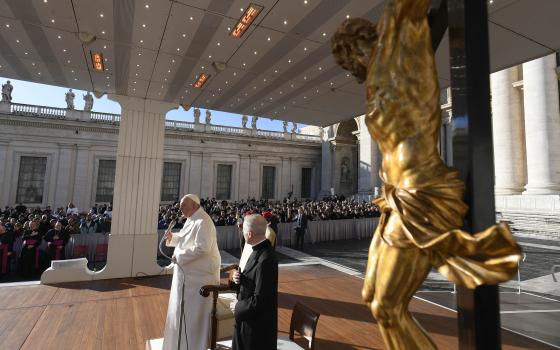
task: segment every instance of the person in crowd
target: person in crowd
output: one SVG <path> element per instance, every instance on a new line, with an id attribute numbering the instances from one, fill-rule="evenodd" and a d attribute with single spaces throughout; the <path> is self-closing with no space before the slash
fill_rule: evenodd
<path id="1" fill-rule="evenodd" d="M 27 230 L 25 230 L 22 238 L 23 240 L 21 255 L 21 260 L 22 276 L 29 278 L 39 271 L 40 258 L 39 245 L 41 244 L 42 236 L 39 231 L 39 224 L 40 220 L 35 219 L 29 223 Z"/>
<path id="2" fill-rule="evenodd" d="M 274 248 L 276 247 L 277 237 L 278 228 L 277 226 L 278 222 L 275 216 L 269 211 L 263 212 L 263 216 L 267 222 L 267 226 L 265 235 L 267 239 L 271 242 L 272 247 Z"/>
<path id="3" fill-rule="evenodd" d="M 296 225 L 294 228 L 296 232 L 296 249 L 298 249 L 303 250 L 304 240 L 305 233 L 307 229 L 307 218 L 302 207 L 298 208 L 298 213 L 296 221 Z"/>
<path id="4" fill-rule="evenodd" d="M 65 247 L 69 239 L 69 235 L 63 227 L 61 221 L 56 221 L 53 228 L 48 231 L 44 237 L 44 239 L 47 243 L 47 262 L 49 266 L 51 260 L 61 260 L 65 259 Z"/>
<path id="5" fill-rule="evenodd" d="M 87 215 L 85 219 L 80 226 L 80 233 L 83 234 L 96 233 L 97 231 L 97 224 L 94 220 L 93 222 L 93 218 L 91 215 Z"/>
<path id="6" fill-rule="evenodd" d="M 68 219 L 68 223 L 66 227 L 65 228 L 68 235 L 80 234 L 81 232 L 81 230 L 77 220 L 74 216 L 73 216 Z"/>
<path id="7" fill-rule="evenodd" d="M 10 261 L 13 256 L 13 252 L 14 232 L 10 224 L 6 225 L 0 222 L 0 277 L 4 276 L 9 273 L 10 269 Z"/>
<path id="8" fill-rule="evenodd" d="M 230 306 L 234 313 L 235 321 L 232 350 L 276 349 L 277 341 L 278 279 L 278 263 L 277 258 L 270 242 L 265 236 L 267 222 L 262 215 L 255 214 L 244 217 L 243 232 L 246 241 L 251 247 L 252 253 L 242 272 L 236 271 L 233 275 L 233 280 L 230 286 L 237 291 L 237 301 L 233 301 Z"/>
<path id="9" fill-rule="evenodd" d="M 79 213 L 79 211 L 72 202 L 70 202 L 67 207 L 66 213 L 67 215 L 71 215 L 73 214 L 78 215 Z"/>

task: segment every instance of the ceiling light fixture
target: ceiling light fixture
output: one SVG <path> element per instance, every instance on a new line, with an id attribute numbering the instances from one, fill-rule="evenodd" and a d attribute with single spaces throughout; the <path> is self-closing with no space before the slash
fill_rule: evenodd
<path id="1" fill-rule="evenodd" d="M 193 83 L 193 87 L 198 89 L 202 89 L 202 88 L 208 79 L 209 79 L 210 75 L 203 73 L 201 73 L 198 77 L 196 81 Z"/>
<path id="2" fill-rule="evenodd" d="M 91 58 L 92 62 L 93 69 L 97 71 L 104 71 L 104 62 L 102 53 L 90 51 Z"/>
<path id="3" fill-rule="evenodd" d="M 246 31 L 250 26 L 256 18 L 262 11 L 265 7 L 251 3 L 250 4 L 247 9 L 243 14 L 231 31 L 230 35 L 237 38 L 241 38 Z"/>

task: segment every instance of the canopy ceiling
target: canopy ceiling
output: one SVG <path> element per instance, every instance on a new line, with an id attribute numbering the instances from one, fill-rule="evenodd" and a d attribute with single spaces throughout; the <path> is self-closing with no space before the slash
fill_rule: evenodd
<path id="1" fill-rule="evenodd" d="M 335 64 L 330 54 L 329 38 L 339 24 L 347 17 L 364 17 L 376 22 L 382 12 L 384 0 L 251 0 L 264 8 L 243 36 L 239 39 L 229 35 L 230 30 L 237 22 L 251 1 L 237 0 L 0 0 L 0 76 L 85 90 L 119 94 L 166 101 L 242 114 L 262 116 L 317 125 L 327 125 L 364 113 L 364 88 Z M 489 5 L 489 22 L 492 70 L 496 71 L 560 49 L 560 22 L 556 18 L 560 10 L 560 0 L 493 0 Z M 442 86 L 449 85 L 448 44 L 445 37 L 437 53 L 438 70 Z M 90 50 L 104 53 L 106 72 L 97 72 L 92 69 Z M 77 32 L 91 32 L 98 38 L 91 45 L 83 45 L 77 36 Z M 195 89 L 192 85 L 201 72 L 212 75 L 202 89 Z M 212 68 L 212 62 L 225 62 L 225 68 L 221 71 Z"/>

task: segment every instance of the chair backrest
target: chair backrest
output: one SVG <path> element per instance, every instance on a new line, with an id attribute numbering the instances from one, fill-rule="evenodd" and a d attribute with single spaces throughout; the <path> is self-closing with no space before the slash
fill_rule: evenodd
<path id="1" fill-rule="evenodd" d="M 294 338 L 294 332 L 296 331 L 308 340 L 308 349 L 313 350 L 314 346 L 316 329 L 318 321 L 320 314 L 300 302 L 296 302 L 293 309 L 290 325 L 290 333 L 289 337 L 293 342 Z"/>

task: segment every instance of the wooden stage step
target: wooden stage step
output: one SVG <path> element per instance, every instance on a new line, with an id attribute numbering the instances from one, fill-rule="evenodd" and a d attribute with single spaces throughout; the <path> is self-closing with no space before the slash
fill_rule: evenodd
<path id="1" fill-rule="evenodd" d="M 171 280 L 169 275 L 138 280 L 134 279 L 124 279 L 69 283 L 52 286 L 41 285 L 0 287 L 0 349 L 77 349 L 81 350 L 96 349 L 144 349 L 146 340 L 160 338 L 163 333 Z M 318 325 L 316 349 L 383 349 L 383 343 L 374 319 L 362 302 L 360 295 L 362 280 L 322 265 L 306 265 L 302 266 L 281 266 L 279 277 L 279 336 L 286 336 L 289 330 L 291 311 L 296 301 L 303 302 L 321 314 Z M 457 349 L 457 328 L 456 313 L 420 300 L 414 299 L 411 306 L 415 316 L 432 337 L 440 349 Z M 528 338 L 503 330 L 502 337 L 503 349 L 553 349 Z"/>

